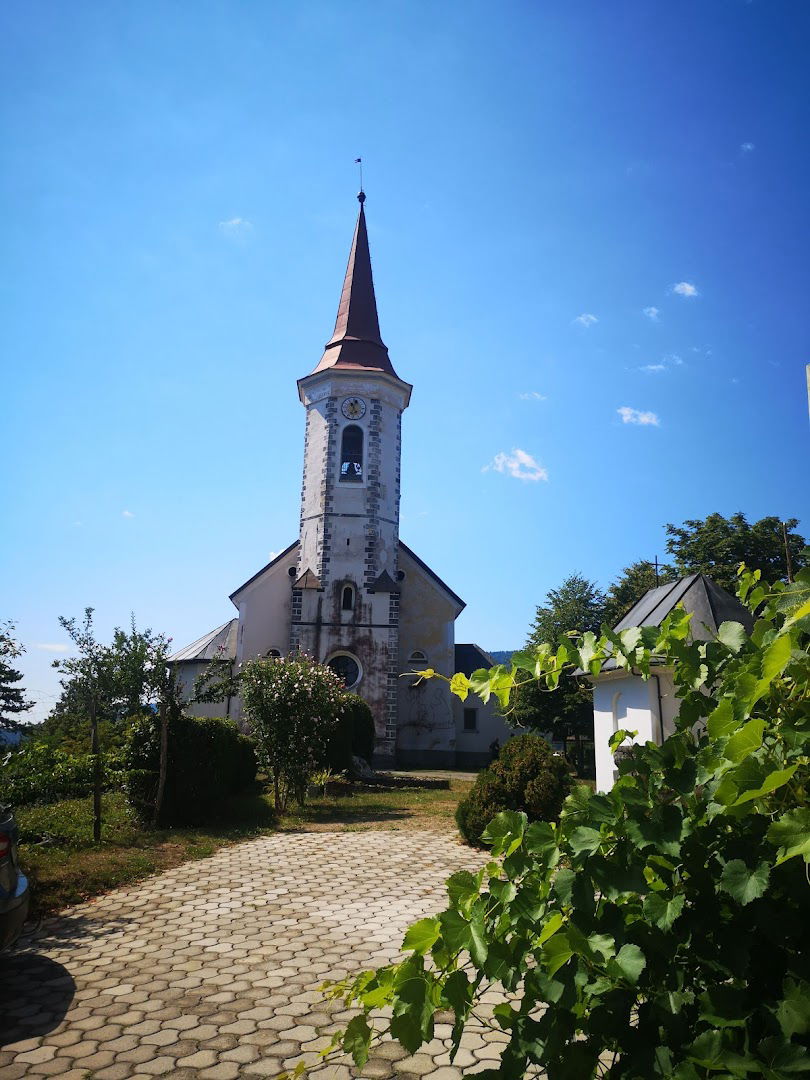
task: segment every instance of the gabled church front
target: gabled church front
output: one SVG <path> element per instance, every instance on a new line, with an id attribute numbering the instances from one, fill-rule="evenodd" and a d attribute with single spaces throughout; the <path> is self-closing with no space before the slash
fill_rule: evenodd
<path id="1" fill-rule="evenodd" d="M 510 731 L 491 705 L 464 708 L 443 682 L 400 677 L 403 673 L 430 667 L 448 676 L 468 664 L 473 649 L 475 667 L 489 666 L 492 660 L 476 646 L 454 646 L 454 622 L 465 606 L 459 596 L 399 538 L 401 421 L 413 388 L 396 374 L 380 332 L 364 210 L 363 191 L 334 331 L 315 370 L 298 381 L 298 395 L 306 411 L 299 538 L 230 595 L 239 616 L 174 655 L 182 683 L 190 690 L 197 675 L 213 657 L 241 662 L 259 656 L 284 656 L 299 650 L 332 667 L 370 705 L 376 721 L 376 756 L 380 764 L 439 767 L 478 767 L 488 762 L 490 742 L 507 738 Z M 220 716 L 224 706 L 195 706 L 193 712 Z M 229 715 L 239 719 L 239 701 L 226 703 Z"/>

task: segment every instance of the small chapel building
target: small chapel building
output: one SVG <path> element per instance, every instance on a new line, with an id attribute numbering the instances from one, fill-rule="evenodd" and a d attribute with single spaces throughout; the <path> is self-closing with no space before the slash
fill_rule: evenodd
<path id="1" fill-rule="evenodd" d="M 238 615 L 171 657 L 189 697 L 195 678 L 213 658 L 226 659 L 238 665 L 250 658 L 286 656 L 299 650 L 334 668 L 349 689 L 366 699 L 376 720 L 376 761 L 382 765 L 479 768 L 490 760 L 490 743 L 506 740 L 511 732 L 492 704 L 469 706 L 450 695 L 447 683 L 400 676 L 429 667 L 447 676 L 466 668 L 491 666 L 493 660 L 476 645 L 455 645 L 454 623 L 466 604 L 399 536 L 401 422 L 413 388 L 396 373 L 380 333 L 364 209 L 363 191 L 334 330 L 313 372 L 298 380 L 298 396 L 306 411 L 299 537 L 230 595 Z M 222 704 L 189 706 L 193 714 L 240 716 L 240 701 L 236 699 Z"/>
<path id="2" fill-rule="evenodd" d="M 649 741 L 660 745 L 673 733 L 680 706 L 672 670 L 661 664 L 653 665 L 649 680 L 618 667 L 615 660 L 607 660 L 598 676 L 593 677 L 594 740 L 596 759 L 596 789 L 601 792 L 610 791 L 617 777 L 616 761 L 608 745 L 613 734 L 622 729 L 637 732 L 629 743 L 643 744 Z M 692 641 L 712 641 L 724 621 L 740 622 L 749 634 L 752 628 L 751 613 L 733 596 L 703 574 L 691 574 L 648 590 L 613 628 L 616 633 L 632 627 L 659 626 L 667 615 L 679 606 L 692 616 L 689 634 Z"/>

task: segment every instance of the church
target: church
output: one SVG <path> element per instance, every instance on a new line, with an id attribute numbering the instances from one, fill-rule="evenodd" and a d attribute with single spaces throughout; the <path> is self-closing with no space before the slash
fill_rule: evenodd
<path id="1" fill-rule="evenodd" d="M 333 333 L 313 371 L 297 381 L 298 396 L 305 410 L 304 458 L 298 538 L 230 595 L 238 616 L 173 655 L 179 678 L 188 696 L 197 676 L 212 659 L 228 659 L 237 665 L 254 657 L 282 657 L 299 650 L 328 665 L 372 707 L 376 729 L 375 761 L 386 767 L 478 768 L 490 761 L 490 743 L 505 740 L 511 732 L 492 704 L 463 703 L 451 695 L 446 683 L 406 675 L 429 667 L 445 675 L 491 666 L 493 660 L 475 644 L 455 645 L 454 623 L 466 604 L 456 592 L 399 538 L 402 415 L 410 402 L 412 386 L 397 375 L 380 332 L 364 208 L 365 193 L 357 195 L 360 205 Z M 189 706 L 192 714 L 241 716 L 237 698 L 224 704 Z"/>

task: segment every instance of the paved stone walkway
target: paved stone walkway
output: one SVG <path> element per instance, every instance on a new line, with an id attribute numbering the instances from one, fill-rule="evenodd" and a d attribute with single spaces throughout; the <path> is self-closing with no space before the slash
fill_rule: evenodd
<path id="1" fill-rule="evenodd" d="M 42 927 L 37 938 L 0 959 L 0 1078 L 54 1076 L 64 1080 L 131 1080 L 161 1075 L 212 1080 L 273 1076 L 305 1055 L 314 1061 L 328 1034 L 353 1015 L 324 1000 L 317 988 L 325 978 L 336 978 L 395 959 L 408 924 L 445 906 L 443 881 L 458 868 L 478 869 L 479 856 L 445 836 L 423 832 L 378 831 L 274 834 L 221 850 L 209 859 L 190 863 L 65 912 Z M 471 1032 L 452 1067 L 445 1046 L 451 1026 L 439 1023 L 435 1042 L 408 1058 L 396 1043 L 383 1044 L 362 1071 L 362 1077 L 457 1079 L 465 1069 L 492 1067 L 498 1058 L 500 1034 Z M 331 1065 L 316 1076 L 337 1080 L 360 1074 L 346 1065 Z"/>

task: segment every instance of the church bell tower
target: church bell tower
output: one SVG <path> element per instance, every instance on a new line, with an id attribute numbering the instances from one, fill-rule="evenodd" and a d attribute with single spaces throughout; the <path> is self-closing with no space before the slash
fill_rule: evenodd
<path id="1" fill-rule="evenodd" d="M 380 333 L 364 209 L 365 193 L 358 194 L 360 206 L 333 335 L 313 372 L 298 381 L 299 397 L 306 410 L 298 563 L 292 591 L 290 645 L 333 667 L 343 678 L 347 687 L 367 700 L 375 717 L 378 757 L 392 759 L 396 743 L 399 634 L 399 527 L 401 416 L 409 401 L 412 387 L 397 376 Z"/>

